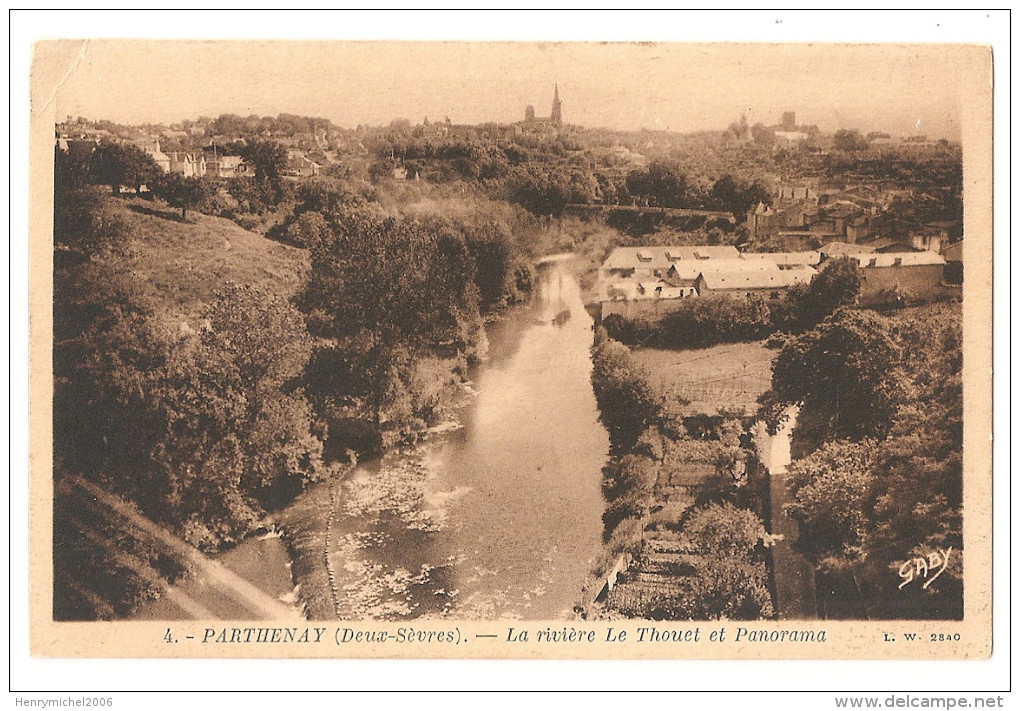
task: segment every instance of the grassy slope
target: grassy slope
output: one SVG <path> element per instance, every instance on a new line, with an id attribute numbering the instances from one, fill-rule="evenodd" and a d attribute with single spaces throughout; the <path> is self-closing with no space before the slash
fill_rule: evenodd
<path id="1" fill-rule="evenodd" d="M 142 287 L 155 310 L 169 318 L 193 322 L 204 307 L 227 282 L 259 285 L 270 288 L 289 298 L 297 291 L 309 267 L 307 251 L 277 243 L 243 229 L 227 219 L 213 217 L 190 211 L 187 223 L 179 222 L 179 213 L 142 199 L 110 200 L 110 207 L 127 225 L 128 237 L 110 266 L 119 273 L 128 274 Z"/>
<path id="2" fill-rule="evenodd" d="M 176 331 L 186 324 L 194 327 L 204 307 L 228 282 L 253 284 L 274 290 L 285 298 L 296 293 L 310 265 L 306 251 L 283 245 L 247 231 L 228 220 L 190 212 L 187 223 L 180 222 L 178 212 L 147 200 L 106 198 L 105 207 L 124 222 L 124 235 L 111 250 L 96 258 L 98 297 L 103 298 L 102 291 L 113 282 L 127 288 L 131 300 L 153 309 L 156 321 Z M 134 577 L 109 558 L 111 551 L 85 543 L 83 551 L 96 558 L 95 567 L 106 574 L 89 580 L 76 580 L 74 587 L 90 589 L 67 592 L 59 588 L 55 612 L 60 619 L 89 619 L 125 616 L 134 604 L 151 598 L 156 588 Z M 119 550 L 127 549 L 143 561 L 148 555 L 146 547 L 118 528 L 107 535 L 119 538 Z M 55 501 L 55 515 L 60 521 L 62 507 L 78 508 L 58 497 Z"/>

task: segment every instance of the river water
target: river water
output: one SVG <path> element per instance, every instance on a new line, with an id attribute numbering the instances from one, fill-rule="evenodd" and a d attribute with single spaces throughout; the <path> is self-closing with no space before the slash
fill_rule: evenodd
<path id="1" fill-rule="evenodd" d="M 465 405 L 425 443 L 362 465 L 341 481 L 321 484 L 307 495 L 331 505 L 302 506 L 304 516 L 329 517 L 324 560 L 335 580 L 330 605 L 342 619 L 392 619 L 453 616 L 459 619 L 558 619 L 570 617 L 593 559 L 601 552 L 601 468 L 607 459 L 608 437 L 600 422 L 590 382 L 592 325 L 567 258 L 546 260 L 538 269 L 537 290 L 532 303 L 487 328 L 488 358 L 470 371 Z M 283 518 L 299 528 L 326 522 L 294 521 L 293 516 Z"/>

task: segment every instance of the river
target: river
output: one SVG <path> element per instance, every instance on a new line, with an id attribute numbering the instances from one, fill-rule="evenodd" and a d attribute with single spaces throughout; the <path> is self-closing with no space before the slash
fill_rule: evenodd
<path id="1" fill-rule="evenodd" d="M 592 326 L 567 257 L 546 260 L 538 269 L 537 290 L 532 302 L 487 327 L 488 358 L 469 372 L 468 403 L 455 412 L 456 421 L 440 427 L 424 444 L 396 451 L 362 465 L 344 479 L 315 486 L 280 520 L 286 530 L 319 546 L 319 558 L 333 576 L 332 600 L 309 605 L 311 616 L 323 616 L 324 609 L 343 619 L 395 619 L 452 616 L 458 619 L 558 619 L 571 617 L 593 559 L 601 552 L 601 468 L 607 459 L 608 437 L 600 422 L 590 382 Z M 329 553 L 321 556 L 321 540 Z"/>

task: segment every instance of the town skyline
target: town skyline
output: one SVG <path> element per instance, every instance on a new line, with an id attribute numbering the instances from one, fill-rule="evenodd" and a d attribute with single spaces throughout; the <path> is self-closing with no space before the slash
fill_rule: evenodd
<path id="1" fill-rule="evenodd" d="M 744 116 L 750 124 L 777 125 L 786 111 L 794 111 L 800 124 L 818 126 L 825 134 L 845 129 L 885 131 L 895 136 L 921 135 L 960 140 L 960 79 L 953 69 L 953 51 L 925 45 L 803 45 L 579 43 L 331 42 L 182 42 L 123 40 L 46 42 L 36 46 L 36 71 L 48 74 L 39 85 L 55 87 L 49 96 L 35 97 L 36 104 L 53 108 L 57 121 L 72 115 L 130 125 L 176 123 L 224 114 L 274 116 L 283 113 L 327 118 L 341 128 L 384 125 L 403 118 L 414 124 L 447 120 L 457 124 L 510 123 L 522 121 L 528 105 L 547 116 L 558 85 L 565 124 L 624 131 L 655 130 L 685 133 L 721 129 Z M 775 82 L 775 78 L 790 74 L 791 82 Z"/>

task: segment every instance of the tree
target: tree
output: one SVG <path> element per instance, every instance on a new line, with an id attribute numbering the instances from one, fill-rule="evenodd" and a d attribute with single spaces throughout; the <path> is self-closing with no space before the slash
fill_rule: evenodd
<path id="1" fill-rule="evenodd" d="M 773 365 L 771 396 L 779 410 L 794 403 L 801 406 L 797 433 L 816 447 L 829 438 L 859 440 L 866 438 L 884 438 L 890 427 L 901 385 L 895 369 L 899 361 L 900 348 L 891 337 L 884 319 L 873 313 L 842 308 L 838 310 L 815 328 L 787 342 Z"/>
<path id="2" fill-rule="evenodd" d="M 792 497 L 786 511 L 800 523 L 802 533 L 798 545 L 818 567 L 818 584 L 829 601 L 843 601 L 825 614 L 865 614 L 885 618 L 961 618 L 963 613 L 962 557 L 962 337 L 958 304 L 903 311 L 890 318 L 867 312 L 841 309 L 812 330 L 790 341 L 777 358 L 773 373 L 773 390 L 764 405 L 784 407 L 799 398 L 802 405 L 794 438 L 808 454 L 790 466 L 788 473 Z M 912 557 L 924 557 L 936 551 L 949 558 L 949 567 L 932 582 L 899 588 L 899 566 Z"/>
<path id="3" fill-rule="evenodd" d="M 741 115 L 739 121 L 730 124 L 727 130 L 727 134 L 735 138 L 740 139 L 747 138 L 749 131 L 749 129 L 746 115 Z"/>
<path id="4" fill-rule="evenodd" d="M 114 193 L 119 194 L 122 186 L 131 187 L 138 191 L 162 173 L 161 169 L 149 154 L 134 145 L 103 141 L 95 149 L 89 157 L 88 166 L 93 180 L 101 184 L 109 185 Z"/>
<path id="5" fill-rule="evenodd" d="M 478 293 L 474 281 L 474 266 L 464 238 L 444 218 L 430 217 L 419 220 L 385 218 L 370 210 L 355 210 L 345 216 L 319 247 L 312 250 L 312 273 L 301 302 L 325 335 L 335 338 L 351 337 L 361 333 L 370 334 L 372 339 L 390 343 L 405 342 L 414 353 L 427 350 L 441 343 L 459 340 L 478 323 Z"/>
<path id="6" fill-rule="evenodd" d="M 176 173 L 170 173 L 159 176 L 153 183 L 153 192 L 172 206 L 181 209 L 181 220 L 186 222 L 188 209 L 193 208 L 209 197 L 214 189 L 210 183 L 201 178 L 193 176 L 186 176 Z"/>
<path id="7" fill-rule="evenodd" d="M 479 289 L 480 305 L 483 312 L 491 312 L 508 303 L 512 303 L 519 297 L 516 281 L 516 268 L 522 266 L 513 237 L 505 223 L 490 222 L 475 229 L 463 229 L 467 235 L 467 245 L 475 265 L 475 282 Z"/>
<path id="8" fill-rule="evenodd" d="M 300 313 L 284 299 L 269 290 L 248 285 L 230 285 L 218 295 L 206 312 L 208 327 L 201 335 L 200 357 L 207 363 L 219 362 L 223 366 L 214 388 L 231 390 L 241 397 L 244 406 L 232 428 L 240 434 L 246 464 L 241 485 L 267 502 L 267 496 L 282 501 L 297 493 L 304 484 L 318 477 L 321 467 L 321 442 L 313 435 L 311 411 L 302 394 L 292 388 L 311 355 L 311 342 Z"/>
<path id="9" fill-rule="evenodd" d="M 607 503 L 603 518 L 605 528 L 604 539 L 608 540 L 616 526 L 625 518 L 640 518 L 646 514 L 652 505 L 654 489 L 657 479 L 657 466 L 653 460 L 643 455 L 628 454 L 619 459 L 613 458 L 603 469 L 602 491 Z"/>
<path id="10" fill-rule="evenodd" d="M 750 208 L 759 203 L 770 205 L 772 201 L 772 197 L 766 187 L 759 182 L 748 184 L 737 180 L 732 174 L 726 173 L 714 183 L 709 195 L 709 200 L 714 207 L 728 211 L 734 215 L 738 222 L 745 221 Z"/>
<path id="11" fill-rule="evenodd" d="M 773 615 L 767 571 L 758 551 L 766 536 L 764 525 L 754 513 L 728 503 L 712 504 L 691 513 L 683 527 L 683 538 L 694 553 L 686 558 L 694 570 L 687 580 L 689 591 L 681 608 L 683 612 L 681 616 L 690 619 L 757 619 Z"/>
<path id="12" fill-rule="evenodd" d="M 90 155 L 72 148 L 68 152 L 56 149 L 54 167 L 53 241 L 55 245 L 75 250 L 80 254 L 96 254 L 105 246 L 114 242 L 124 231 L 123 221 L 104 204 L 104 197 L 98 194 L 100 189 L 90 184 L 89 163 Z M 68 254 L 57 251 L 55 260 L 62 254 Z"/>
<path id="13" fill-rule="evenodd" d="M 103 485 L 136 502 L 148 516 L 173 528 L 193 544 L 211 548 L 246 534 L 266 510 L 282 505 L 322 472 L 322 439 L 313 424 L 311 408 L 294 384 L 308 357 L 309 343 L 300 315 L 282 298 L 265 289 L 235 285 L 221 292 L 201 316 L 206 326 L 202 333 L 168 333 L 159 326 L 155 313 L 138 305 L 145 300 L 131 281 L 103 271 L 99 262 L 86 262 L 83 286 L 93 286 L 84 303 L 55 325 L 55 392 L 56 472 L 73 472 L 102 480 Z"/>
<path id="14" fill-rule="evenodd" d="M 787 313 L 785 317 L 791 322 L 779 325 L 797 331 L 802 331 L 812 328 L 841 307 L 850 307 L 855 305 L 860 291 L 861 279 L 857 261 L 854 257 L 843 257 L 828 261 L 815 278 L 806 288 L 789 291 L 787 295 Z"/>
<path id="15" fill-rule="evenodd" d="M 856 152 L 866 150 L 869 146 L 868 140 L 864 138 L 858 130 L 854 129 L 840 129 L 835 132 L 833 139 L 833 144 L 835 149 L 847 152 Z"/>
<path id="16" fill-rule="evenodd" d="M 327 239 L 330 232 L 329 224 L 320 212 L 305 212 L 293 216 L 279 231 L 281 237 L 286 241 L 298 247 L 311 248 L 321 243 L 323 239 Z M 273 235 L 276 231 L 269 233 Z"/>
<path id="17" fill-rule="evenodd" d="M 571 190 L 568 176 L 555 171 L 543 172 L 530 165 L 526 171 L 520 171 L 511 181 L 511 199 L 534 214 L 542 216 L 559 216 L 570 201 Z"/>
<path id="18" fill-rule="evenodd" d="M 645 375 L 634 363 L 626 346 L 614 340 L 608 340 L 594 349 L 592 357 L 593 368 L 591 377 L 602 420 L 609 433 L 612 453 L 618 455 L 631 449 L 650 421 L 659 414 L 659 405 L 648 383 Z"/>
<path id="19" fill-rule="evenodd" d="M 413 431 L 419 420 L 427 420 L 436 404 L 416 375 L 420 361 L 434 356 L 471 358 L 480 338 L 479 298 L 472 258 L 464 239 L 448 220 L 434 216 L 417 220 L 387 218 L 368 208 L 343 214 L 320 243 L 311 249 L 312 270 L 299 302 L 313 333 L 328 340 L 316 359 L 316 378 L 309 388 L 310 396 L 328 417 L 339 416 L 343 409 L 374 435 L 397 438 Z"/>
<path id="20" fill-rule="evenodd" d="M 873 467 L 876 445 L 871 439 L 859 442 L 829 441 L 816 451 L 792 464 L 787 470 L 786 479 L 791 495 L 791 501 L 784 506 L 785 513 L 799 523 L 800 529 L 797 545 L 816 565 L 823 562 L 838 566 L 861 557 L 866 542 L 867 530 L 866 498 L 873 481 Z"/>
<path id="21" fill-rule="evenodd" d="M 255 180 L 271 187 L 278 200 L 282 194 L 282 173 L 287 163 L 287 150 L 278 143 L 270 140 L 250 139 L 238 148 L 239 153 L 244 160 L 252 164 L 255 170 Z"/>
<path id="22" fill-rule="evenodd" d="M 874 606 L 885 616 L 906 615 L 914 617 L 958 617 L 962 616 L 963 479 L 962 455 L 963 441 L 962 333 L 960 308 L 946 306 L 934 311 L 928 309 L 898 314 L 893 321 L 893 336 L 903 343 L 903 365 L 907 378 L 906 392 L 894 416 L 889 435 L 876 452 L 874 474 L 865 502 L 865 510 L 869 512 L 870 534 L 867 540 L 866 575 L 874 592 Z M 889 566 L 901 564 L 907 557 L 952 547 L 951 567 L 925 590 L 918 585 L 891 595 L 900 580 Z M 905 607 L 897 609 L 889 603 L 899 599 Z"/>
<path id="23" fill-rule="evenodd" d="M 767 147 L 773 147 L 776 139 L 774 130 L 765 126 L 761 123 L 757 123 L 752 126 L 751 131 L 753 139 L 756 145 Z"/>
<path id="24" fill-rule="evenodd" d="M 687 205 L 690 197 L 687 177 L 680 167 L 679 163 L 673 160 L 654 160 L 644 170 L 634 170 L 627 174 L 626 187 L 630 194 L 647 197 L 652 204 L 667 207 L 683 207 Z"/>

